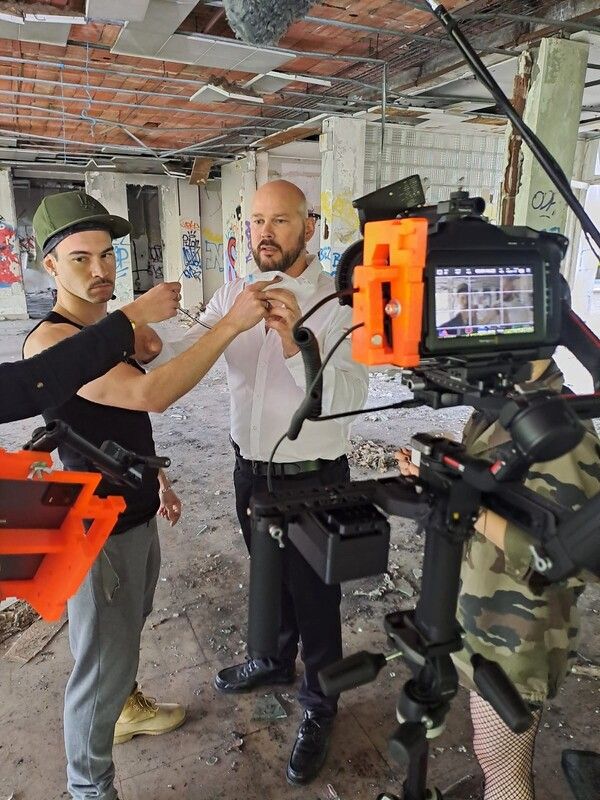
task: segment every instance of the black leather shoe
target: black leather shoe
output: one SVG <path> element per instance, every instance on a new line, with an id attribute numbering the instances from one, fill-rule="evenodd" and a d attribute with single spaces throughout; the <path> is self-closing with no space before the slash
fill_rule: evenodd
<path id="1" fill-rule="evenodd" d="M 307 710 L 298 731 L 297 737 L 289 761 L 286 773 L 288 783 L 295 785 L 302 785 L 307 784 L 315 778 L 324 764 L 326 758 L 331 730 L 333 725 L 333 717 L 323 715 L 316 711 Z"/>
<path id="2" fill-rule="evenodd" d="M 225 693 L 245 692 L 262 685 L 285 684 L 291 684 L 295 679 L 295 666 L 272 669 L 259 662 L 251 659 L 243 663 L 219 671 L 214 679 L 214 686 L 219 691 Z"/>

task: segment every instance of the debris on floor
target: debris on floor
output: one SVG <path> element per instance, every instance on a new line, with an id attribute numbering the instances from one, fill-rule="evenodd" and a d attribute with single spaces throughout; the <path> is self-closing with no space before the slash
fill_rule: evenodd
<path id="1" fill-rule="evenodd" d="M 349 457 L 354 465 L 366 467 L 375 471 L 384 472 L 396 468 L 396 461 L 394 455 L 395 449 L 390 446 L 366 439 L 358 435 L 354 435 L 350 440 L 351 449 L 349 455 Z"/>
<path id="2" fill-rule="evenodd" d="M 288 714 L 274 694 L 268 694 L 258 699 L 254 707 L 252 716 L 252 720 L 257 721 L 265 721 L 269 722 L 287 718 Z"/>
<path id="3" fill-rule="evenodd" d="M 26 630 L 35 622 L 40 619 L 39 615 L 25 601 L 16 600 L 6 605 L 0 613 L 0 644 L 13 636 Z"/>

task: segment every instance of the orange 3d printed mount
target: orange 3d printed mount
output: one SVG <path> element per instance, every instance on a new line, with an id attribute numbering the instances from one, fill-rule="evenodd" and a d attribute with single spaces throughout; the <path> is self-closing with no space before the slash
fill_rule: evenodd
<path id="1" fill-rule="evenodd" d="M 57 620 L 64 610 L 66 602 L 77 590 L 99 553 L 125 506 L 124 498 L 116 496 L 101 498 L 93 494 L 102 478 L 101 472 L 72 472 L 53 470 L 50 454 L 34 450 L 54 449 L 58 441 L 64 441 L 87 456 L 103 472 L 113 480 L 137 487 L 140 483 L 144 466 L 160 467 L 169 465 L 169 459 L 138 456 L 110 442 L 104 444 L 102 450 L 95 448 L 61 423 L 53 422 L 35 434 L 25 450 L 10 453 L 0 449 L 0 597 L 15 597 L 25 600 L 47 621 Z"/>

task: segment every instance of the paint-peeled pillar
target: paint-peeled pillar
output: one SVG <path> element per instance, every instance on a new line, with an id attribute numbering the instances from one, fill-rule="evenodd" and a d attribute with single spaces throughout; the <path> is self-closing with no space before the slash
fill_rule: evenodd
<path id="1" fill-rule="evenodd" d="M 224 282 L 224 261 L 222 215 L 221 180 L 209 180 L 206 185 L 200 187 L 201 237 L 203 284 L 203 297 L 205 304 L 209 301 L 215 292 Z"/>
<path id="2" fill-rule="evenodd" d="M 128 219 L 127 183 L 126 176 L 118 173 L 98 172 L 86 172 L 85 177 L 86 192 L 103 204 L 110 213 Z M 115 299 L 108 304 L 108 309 L 113 310 L 132 301 L 134 297 L 134 291 L 130 235 L 113 240 L 116 265 Z"/>
<path id="3" fill-rule="evenodd" d="M 365 143 L 366 121 L 357 119 L 328 118 L 324 122 L 320 142 L 322 157 L 321 195 L 320 202 L 321 213 L 320 244 L 319 257 L 326 271 L 335 274 L 340 257 L 347 247 L 360 237 L 358 214 L 351 204 L 353 200 L 363 195 L 364 179 Z"/>
<path id="4" fill-rule="evenodd" d="M 582 41 L 552 38 L 543 40 L 536 54 L 531 83 L 525 105 L 524 120 L 543 142 L 563 169 L 568 178 L 572 178 L 581 112 L 589 45 Z M 520 186 L 516 198 L 514 224 L 552 232 L 564 233 L 567 217 L 567 206 L 550 179 L 534 157 L 527 146 L 522 149 L 523 157 Z"/>
<path id="5" fill-rule="evenodd" d="M 20 259 L 19 243 L 17 233 L 17 218 L 14 199 L 11 174 L 9 170 L 0 170 L 0 319 L 27 319 L 27 308 Z"/>

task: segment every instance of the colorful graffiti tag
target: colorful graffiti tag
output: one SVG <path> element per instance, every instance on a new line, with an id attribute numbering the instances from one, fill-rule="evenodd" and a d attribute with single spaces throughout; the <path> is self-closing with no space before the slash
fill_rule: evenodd
<path id="1" fill-rule="evenodd" d="M 200 233 L 200 225 L 192 220 L 182 221 L 182 238 L 183 276 L 187 279 L 192 279 L 201 280 L 202 276 L 201 248 L 199 235 Z"/>
<path id="2" fill-rule="evenodd" d="M 237 278 L 236 268 L 237 256 L 237 243 L 234 235 L 229 235 L 227 238 L 225 256 L 225 281 L 229 282 Z"/>
<path id="3" fill-rule="evenodd" d="M 18 251 L 18 246 L 16 242 L 16 233 L 15 228 L 11 225 L 0 215 L 0 288 L 6 288 L 21 281 L 20 265 Z"/>

